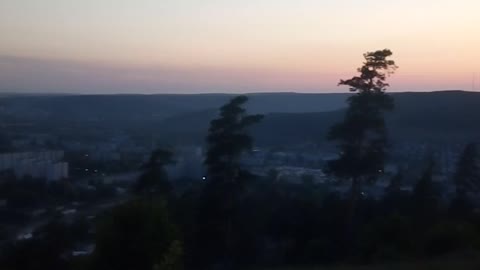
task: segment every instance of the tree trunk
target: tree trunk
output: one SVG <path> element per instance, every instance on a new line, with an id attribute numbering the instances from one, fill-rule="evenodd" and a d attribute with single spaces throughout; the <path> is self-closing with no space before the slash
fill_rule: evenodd
<path id="1" fill-rule="evenodd" d="M 352 180 L 350 195 L 348 209 L 347 224 L 351 224 L 353 223 L 355 218 L 356 206 L 359 196 L 360 190 L 360 186 L 359 179 L 355 176 Z"/>
<path id="2" fill-rule="evenodd" d="M 225 202 L 226 206 L 225 228 L 224 243 L 224 248 L 223 269 L 232 269 L 233 261 L 233 219 L 235 199 L 234 198 L 235 192 L 234 187 L 235 180 L 236 182 L 235 176 L 231 175 L 226 179 L 231 179 L 227 186 L 227 190 L 226 191 L 227 197 Z"/>
<path id="3" fill-rule="evenodd" d="M 351 252 L 352 244 L 354 240 L 355 222 L 356 211 L 360 190 L 360 186 L 359 179 L 355 176 L 352 180 L 350 195 L 346 216 L 345 225 L 346 232 L 345 233 L 345 240 L 346 250 L 349 254 Z"/>

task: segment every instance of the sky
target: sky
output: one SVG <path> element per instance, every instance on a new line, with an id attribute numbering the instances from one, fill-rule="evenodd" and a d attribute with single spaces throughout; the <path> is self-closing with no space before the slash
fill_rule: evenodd
<path id="1" fill-rule="evenodd" d="M 338 81 L 355 75 L 365 52 L 388 48 L 392 50 L 399 69 L 389 80 L 392 91 L 480 90 L 480 1 L 476 0 L 207 0 L 0 0 L 0 92 L 118 93 L 286 92 L 343 92 L 348 90 L 337 86 Z"/>

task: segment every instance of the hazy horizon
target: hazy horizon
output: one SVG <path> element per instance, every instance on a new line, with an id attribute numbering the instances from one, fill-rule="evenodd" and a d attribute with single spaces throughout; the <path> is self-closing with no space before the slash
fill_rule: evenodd
<path id="1" fill-rule="evenodd" d="M 338 94 L 352 94 L 352 92 L 344 91 L 321 91 L 311 92 L 289 91 L 253 92 L 193 92 L 189 93 L 169 92 L 98 92 L 71 92 L 73 93 L 65 92 L 51 92 L 25 91 L 6 91 L 0 90 L 0 95 L 16 95 L 37 96 L 46 95 L 44 96 L 53 95 L 71 95 L 69 96 L 82 95 L 93 96 L 97 95 L 101 96 L 116 95 L 182 95 L 252 95 L 287 94 L 309 95 Z M 413 93 L 431 93 L 454 92 L 476 93 L 480 93 L 480 91 L 474 91 L 458 89 L 439 89 L 441 90 L 415 91 L 407 90 L 387 91 L 392 94 Z"/>
<path id="2" fill-rule="evenodd" d="M 0 3 L 0 92 L 17 92 L 103 94 L 114 93 L 178 93 L 307 92 L 344 92 L 348 89 L 336 86 L 339 79 L 352 77 L 362 62 L 362 53 L 385 48 L 393 50 L 393 58 L 400 67 L 395 75 L 390 78 L 391 91 L 431 91 L 449 89 L 480 90 L 480 37 L 478 33 L 480 2 L 473 0 L 382 1 L 284 1 L 280 0 L 246 1 L 187 0 L 177 1 L 128 0 L 124 1 L 24 0 L 5 0 Z"/>

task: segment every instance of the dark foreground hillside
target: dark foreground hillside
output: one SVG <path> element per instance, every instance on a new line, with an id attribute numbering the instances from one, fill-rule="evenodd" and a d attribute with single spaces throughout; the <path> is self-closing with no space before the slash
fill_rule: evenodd
<path id="1" fill-rule="evenodd" d="M 466 270 L 475 270 L 480 269 L 480 259 L 469 258 L 471 259 L 450 259 L 436 260 L 416 262 L 404 263 L 398 263 L 382 264 L 370 266 L 340 266 L 308 267 L 275 268 L 265 269 L 261 270 L 455 270 L 459 269 Z"/>

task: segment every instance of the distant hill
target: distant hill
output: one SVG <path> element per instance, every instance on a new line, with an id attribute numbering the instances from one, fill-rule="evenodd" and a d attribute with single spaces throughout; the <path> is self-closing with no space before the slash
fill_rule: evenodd
<path id="1" fill-rule="evenodd" d="M 74 121 L 87 119 L 91 120 L 122 121 L 154 120 L 163 119 L 180 114 L 218 108 L 235 95 L 229 94 L 211 94 L 179 95 L 166 94 L 162 95 L 41 95 L 37 96 L 31 95 L 10 95 L 0 98 L 0 105 L 17 114 L 37 118 L 43 116 L 53 119 L 61 119 Z M 286 93 L 249 94 L 251 99 L 248 105 L 249 110 L 256 113 L 287 112 L 295 113 L 329 111 L 345 107 L 345 100 L 348 94 L 308 94 Z"/>
<path id="2" fill-rule="evenodd" d="M 393 94 L 396 106 L 395 110 L 387 115 L 387 122 L 391 136 L 397 140 L 440 141 L 462 142 L 472 140 L 480 140 L 480 93 L 455 91 L 446 91 L 442 92 L 422 93 L 397 93 Z M 268 113 L 263 121 L 253 129 L 253 133 L 260 144 L 289 144 L 303 142 L 319 142 L 324 140 L 330 126 L 342 119 L 344 111 L 340 109 L 327 112 L 293 113 Z M 165 139 L 173 135 L 178 142 L 184 135 L 189 138 L 202 138 L 206 133 L 209 121 L 217 116 L 215 109 L 179 115 L 165 120 L 158 125 L 164 128 Z"/>
<path id="3" fill-rule="evenodd" d="M 235 95 L 223 94 L 201 94 L 197 95 L 121 95 L 11 96 L 0 98 L 0 116 L 11 121 L 29 121 L 39 127 L 46 126 L 53 127 L 64 124 L 93 129 L 96 127 L 134 130 L 137 134 L 154 134 L 166 142 L 179 143 L 202 143 L 210 120 L 217 116 L 218 108 Z M 480 92 L 443 91 L 420 93 L 416 92 L 394 93 L 396 108 L 387 118 L 391 136 L 396 139 L 415 140 L 446 140 L 453 141 L 478 140 L 480 136 Z M 248 95 L 252 98 L 248 105 L 249 112 L 266 114 L 264 121 L 252 130 L 259 144 L 281 145 L 323 141 L 331 125 L 341 120 L 349 94 L 309 94 L 287 93 L 261 93 Z"/>

